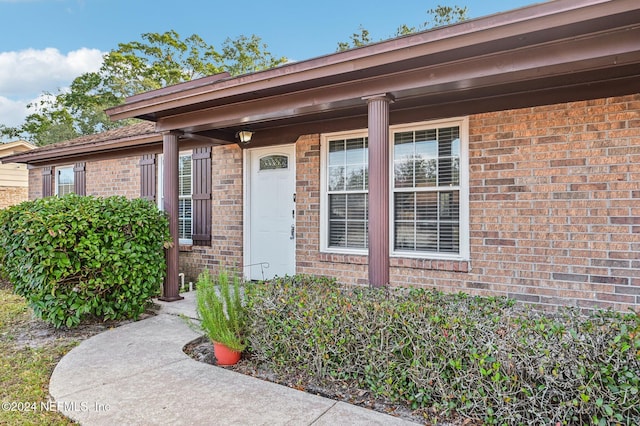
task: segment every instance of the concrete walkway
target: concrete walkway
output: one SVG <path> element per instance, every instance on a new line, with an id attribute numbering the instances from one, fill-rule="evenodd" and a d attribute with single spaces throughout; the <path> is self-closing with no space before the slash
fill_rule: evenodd
<path id="1" fill-rule="evenodd" d="M 112 329 L 85 340 L 62 359 L 53 372 L 49 389 L 59 411 L 83 425 L 272 425 L 409 425 L 413 423 L 374 411 L 306 393 L 193 360 L 182 351 L 183 346 L 200 335 L 189 328 L 179 314 L 195 317 L 194 292 L 185 294 L 185 300 L 171 303 L 163 303 L 157 316 Z"/>

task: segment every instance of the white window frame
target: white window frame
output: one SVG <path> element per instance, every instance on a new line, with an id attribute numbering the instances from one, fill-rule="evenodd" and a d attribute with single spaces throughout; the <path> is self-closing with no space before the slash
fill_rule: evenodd
<path id="1" fill-rule="evenodd" d="M 390 126 L 389 147 L 390 152 L 389 159 L 390 180 L 389 199 L 389 229 L 390 235 L 389 240 L 391 257 L 465 261 L 470 259 L 469 236 L 469 151 L 469 141 L 468 116 L 447 119 L 412 123 Z M 394 134 L 399 132 L 435 129 L 447 127 L 458 127 L 460 134 L 460 183 L 458 187 L 459 193 L 459 253 L 451 253 L 424 252 L 395 250 L 394 246 L 395 236 L 395 225 L 394 220 L 395 216 L 394 165 Z M 434 190 L 438 191 L 440 187 L 435 187 Z"/>
<path id="2" fill-rule="evenodd" d="M 59 173 L 64 170 L 71 170 L 72 181 L 71 186 L 73 187 L 69 193 L 75 193 L 75 174 L 73 165 L 64 165 L 66 166 L 55 167 L 54 173 L 55 175 L 54 183 L 55 193 L 56 196 L 59 196 Z M 62 194 L 65 195 L 67 194 Z"/>
<path id="3" fill-rule="evenodd" d="M 164 180 L 164 158 L 163 154 L 158 154 L 157 159 L 157 205 L 159 210 L 164 211 L 164 194 L 163 190 Z M 179 196 L 179 199 L 191 199 L 191 206 L 192 210 L 191 215 L 191 235 L 193 235 L 193 202 L 192 198 L 193 192 L 193 157 L 191 160 L 192 164 L 191 175 L 191 193 L 189 197 L 183 196 Z M 179 238 L 179 245 L 193 245 L 193 240 L 191 239 Z M 179 157 L 186 156 L 192 156 L 192 151 L 179 151 Z"/>
<path id="4" fill-rule="evenodd" d="M 364 255 L 368 254 L 368 249 L 333 247 L 329 246 L 328 226 L 329 216 L 328 187 L 327 183 L 328 173 L 328 148 L 330 140 L 368 137 L 367 129 L 359 129 L 359 130 L 322 134 L 321 137 L 321 164 L 320 177 L 321 181 L 320 188 L 321 199 L 320 222 L 320 252 L 360 255 Z"/>
<path id="5" fill-rule="evenodd" d="M 389 139 L 389 210 L 389 246 L 390 257 L 451 260 L 465 261 L 470 259 L 469 234 L 469 123 L 468 117 L 456 117 L 447 119 L 419 122 L 390 126 Z M 459 126 L 460 134 L 460 174 L 459 197 L 460 202 L 459 221 L 459 253 L 416 252 L 408 251 L 396 251 L 394 247 L 395 231 L 394 220 L 395 214 L 394 197 L 394 133 L 400 132 Z M 364 137 L 368 136 L 367 128 L 358 130 L 321 134 L 320 165 L 320 252 L 353 255 L 368 255 L 368 249 L 329 247 L 328 225 L 329 209 L 327 181 L 328 175 L 328 148 L 330 140 Z"/>

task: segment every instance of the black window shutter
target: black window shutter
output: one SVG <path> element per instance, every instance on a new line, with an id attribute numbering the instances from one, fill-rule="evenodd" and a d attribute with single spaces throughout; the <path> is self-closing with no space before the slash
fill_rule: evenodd
<path id="1" fill-rule="evenodd" d="M 195 148 L 192 153 L 192 167 L 193 179 L 192 202 L 193 231 L 192 238 L 193 245 L 206 246 L 211 246 L 211 220 L 212 204 L 211 206 L 212 192 L 211 157 L 211 147 Z"/>
<path id="2" fill-rule="evenodd" d="M 141 184 L 141 190 L 140 197 L 152 201 L 156 201 L 156 154 L 149 154 L 147 155 L 143 155 L 140 162 Z"/>
<path id="3" fill-rule="evenodd" d="M 80 162 L 75 164 L 74 169 L 74 193 L 82 196 L 86 195 L 86 189 L 85 166 L 85 162 Z"/>
<path id="4" fill-rule="evenodd" d="M 42 170 L 42 197 L 48 197 L 52 195 L 52 167 L 44 167 Z"/>

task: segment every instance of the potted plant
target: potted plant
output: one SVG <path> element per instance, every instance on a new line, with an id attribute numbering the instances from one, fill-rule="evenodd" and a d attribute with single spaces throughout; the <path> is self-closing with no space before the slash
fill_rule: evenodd
<path id="1" fill-rule="evenodd" d="M 244 339 L 245 315 L 245 309 L 242 303 L 239 277 L 234 273 L 232 283 L 227 270 L 221 269 L 214 280 L 206 268 L 198 277 L 196 290 L 197 310 L 201 323 L 201 327 L 212 341 L 214 346 L 214 352 L 218 365 L 232 365 L 238 362 L 242 352 L 246 346 Z"/>

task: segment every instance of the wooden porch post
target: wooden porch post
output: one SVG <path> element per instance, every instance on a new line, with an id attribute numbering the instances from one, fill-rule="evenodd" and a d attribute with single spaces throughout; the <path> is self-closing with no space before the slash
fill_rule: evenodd
<path id="1" fill-rule="evenodd" d="M 184 299 L 179 294 L 179 283 L 178 278 L 179 270 L 178 261 L 179 247 L 178 218 L 179 190 L 178 163 L 179 159 L 178 140 L 178 133 L 174 132 L 163 133 L 163 152 L 164 156 L 163 175 L 163 183 L 164 211 L 168 214 L 170 235 L 173 242 L 172 246 L 166 250 L 167 274 L 164 284 L 164 293 L 160 300 L 167 301 L 174 301 Z"/>
<path id="2" fill-rule="evenodd" d="M 389 105 L 393 101 L 393 97 L 387 94 L 382 94 L 363 98 L 368 101 L 368 147 L 369 169 L 369 206 L 368 243 L 369 249 L 368 264 L 369 282 L 371 287 L 381 287 L 389 284 Z"/>

